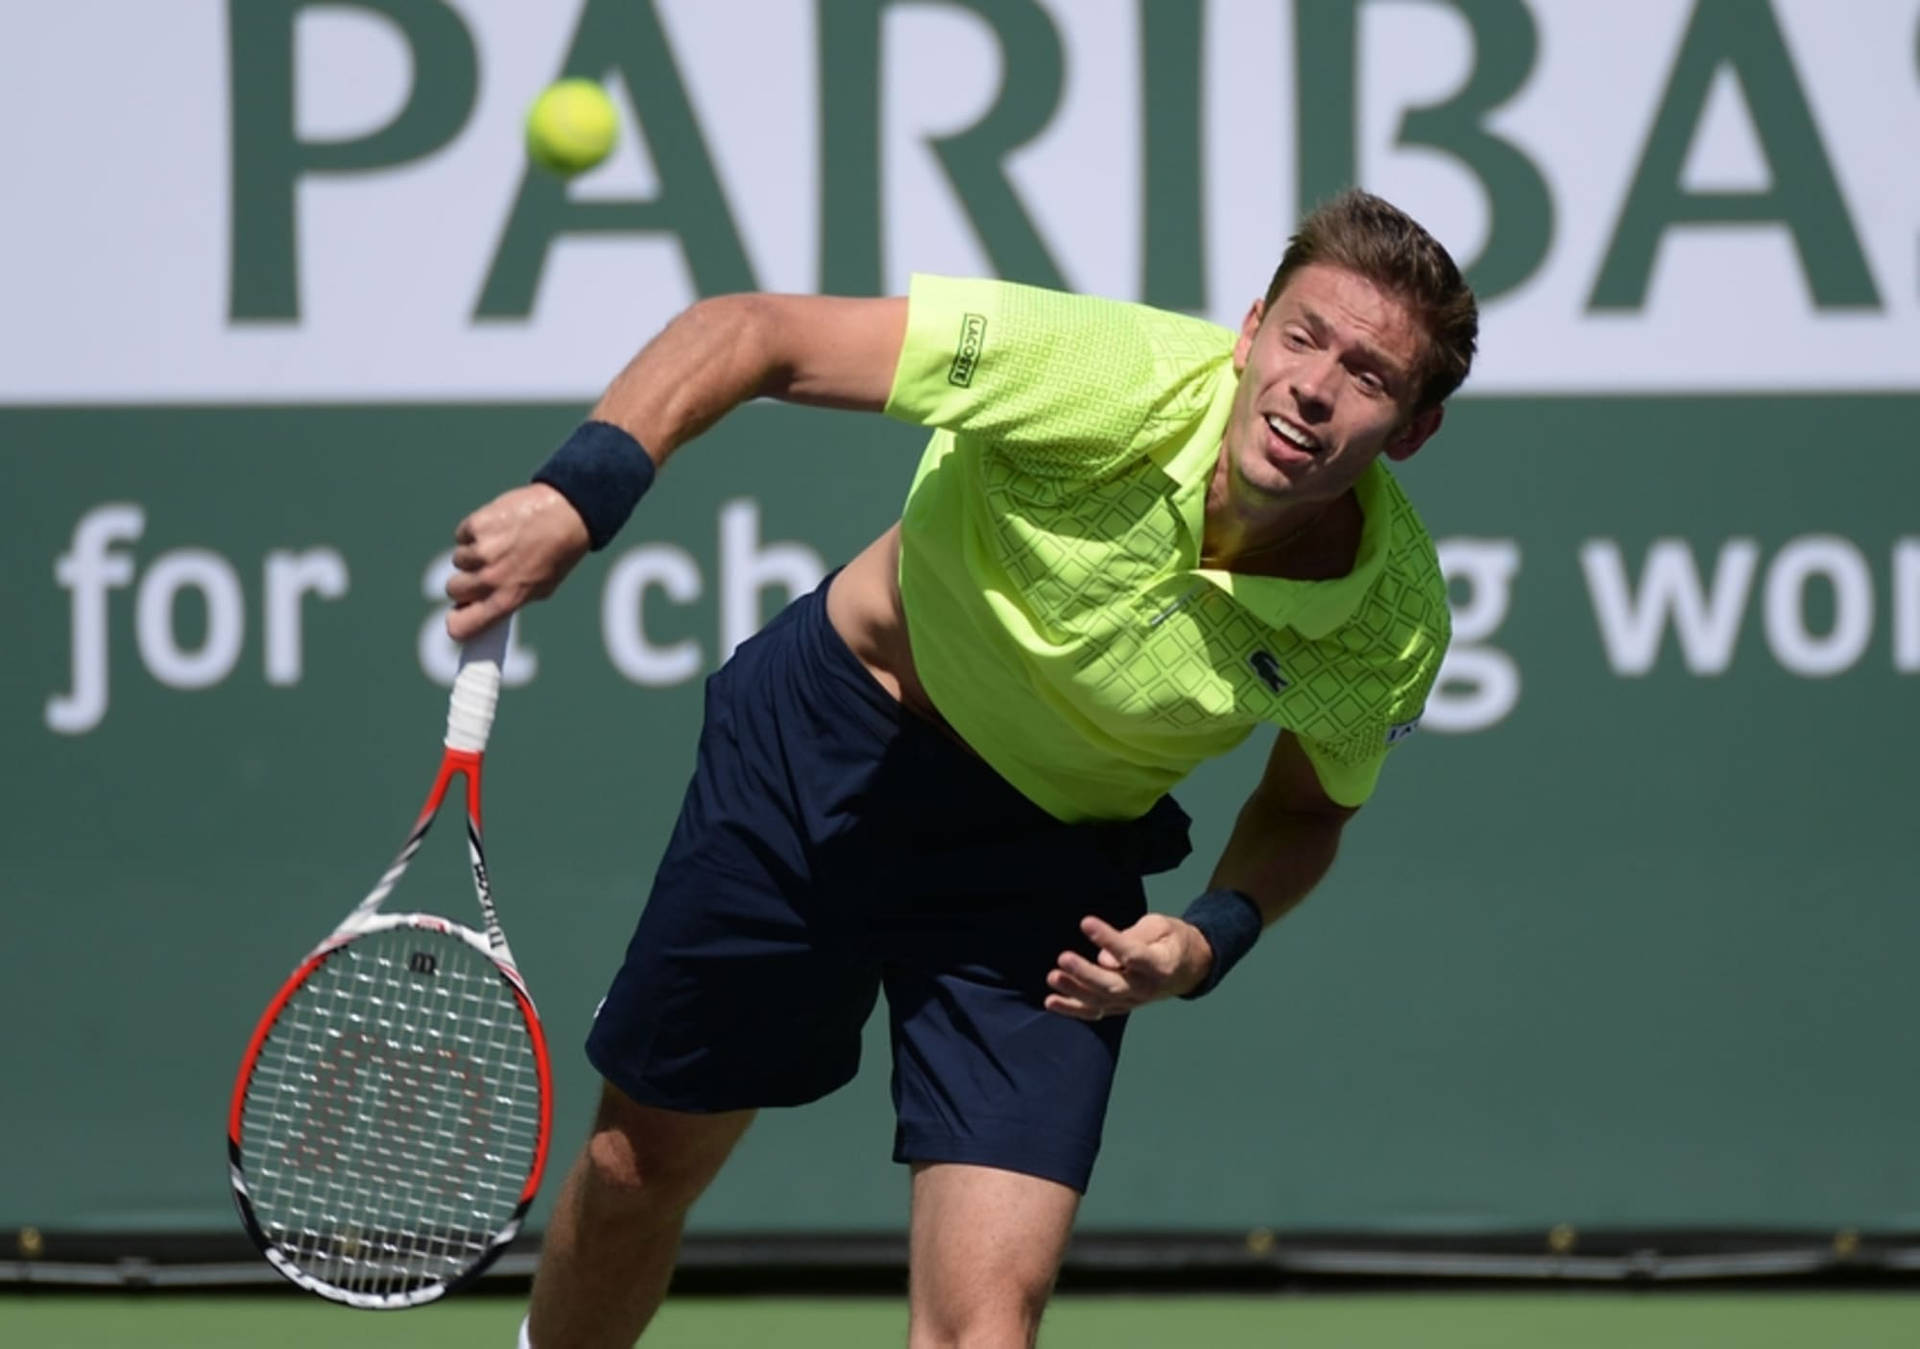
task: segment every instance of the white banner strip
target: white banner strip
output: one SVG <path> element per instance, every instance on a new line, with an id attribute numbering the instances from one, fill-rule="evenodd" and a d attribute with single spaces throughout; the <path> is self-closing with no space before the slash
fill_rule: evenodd
<path id="1" fill-rule="evenodd" d="M 963 3 L 860 5 L 758 0 L 748 7 L 697 0 L 462 0 L 436 4 L 75 0 L 23 10 L 0 45 L 0 116 L 14 129 L 10 203 L 0 230 L 0 403 L 589 399 L 637 345 L 703 290 L 901 290 L 910 271 L 1000 272 L 1237 320 L 1264 285 L 1303 199 L 1352 176 L 1421 217 L 1474 271 L 1487 302 L 1475 393 L 1920 389 L 1920 0 L 1489 0 L 1480 4 L 1363 0 L 1354 7 L 1229 0 L 1175 6 L 1056 0 L 979 12 Z M 545 83 L 575 70 L 605 78 L 622 106 L 623 142 L 610 163 L 565 187 L 528 173 L 520 119 Z"/>

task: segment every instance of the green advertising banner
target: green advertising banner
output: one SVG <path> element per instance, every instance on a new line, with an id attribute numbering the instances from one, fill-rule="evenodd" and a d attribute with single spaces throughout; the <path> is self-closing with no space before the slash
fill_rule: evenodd
<path id="1" fill-rule="evenodd" d="M 1135 1019 L 1086 1224 L 1121 1228 L 1329 1227 L 1427 1233 L 1556 1223 L 1904 1227 L 1920 1225 L 1920 1091 L 1904 1068 L 1917 1019 L 1912 697 L 1920 671 L 1920 469 L 1896 450 L 1920 398 L 1467 400 L 1403 478 L 1447 556 L 1461 636 L 1424 732 L 1399 751 L 1327 884 L 1214 999 L 1155 1008 Z M 21 637 L 3 680 L 8 765 L 0 821 L 9 917 L 0 1072 L 14 1085 L 0 1140 L 9 1157 L 0 1221 L 54 1227 L 204 1229 L 230 1223 L 222 1150 L 226 1093 L 252 1020 L 287 968 L 374 881 L 424 793 L 444 714 L 435 565 L 460 514 L 523 475 L 580 409 L 525 407 L 11 410 L 0 414 L 7 626 Z M 556 1044 L 561 1148 L 582 1137 L 596 1084 L 577 1046 L 635 919 L 691 765 L 702 678 L 736 638 L 894 518 L 920 435 L 880 419 L 755 405 L 678 459 L 626 536 L 524 619 L 490 759 L 490 859 L 503 912 Z M 765 1115 L 698 1214 L 705 1228 L 873 1229 L 902 1221 L 905 1175 L 891 1164 L 883 1022 L 858 1082 L 819 1106 Z M 1196 856 L 1152 890 L 1170 908 L 1200 887 L 1264 749 L 1258 739 L 1179 793 L 1196 820 Z M 462 853 L 436 836 L 405 884 L 420 907 L 470 907 Z"/>

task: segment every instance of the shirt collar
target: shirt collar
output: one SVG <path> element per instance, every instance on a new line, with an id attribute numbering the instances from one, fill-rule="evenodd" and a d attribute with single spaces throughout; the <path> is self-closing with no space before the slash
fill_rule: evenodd
<path id="1" fill-rule="evenodd" d="M 1307 581 L 1245 574 L 1214 568 L 1194 568 L 1192 573 L 1224 592 L 1249 613 L 1273 629 L 1290 629 L 1311 640 L 1327 636 L 1353 617 L 1378 578 L 1392 547 L 1392 512 L 1386 499 L 1387 469 L 1376 460 L 1362 475 L 1353 487 L 1363 514 L 1363 529 L 1354 564 L 1346 575 L 1325 580 Z M 1204 524 L 1205 478 L 1197 491 L 1183 493 L 1193 538 L 1200 539 Z"/>

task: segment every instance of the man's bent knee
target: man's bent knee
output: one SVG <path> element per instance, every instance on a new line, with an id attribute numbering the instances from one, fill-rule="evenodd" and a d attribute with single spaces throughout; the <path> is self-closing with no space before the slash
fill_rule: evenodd
<path id="1" fill-rule="evenodd" d="M 949 1302 L 916 1309 L 910 1335 L 910 1349 L 1020 1349 L 1034 1344 L 1050 1291 L 1050 1285 L 1036 1289 L 1003 1288 L 961 1304 Z"/>
<path id="2" fill-rule="evenodd" d="M 585 1150 L 583 1172 L 596 1205 L 675 1218 L 684 1213 L 707 1187 L 753 1118 L 753 1111 L 698 1114 L 665 1110 L 638 1104 L 608 1084 Z"/>

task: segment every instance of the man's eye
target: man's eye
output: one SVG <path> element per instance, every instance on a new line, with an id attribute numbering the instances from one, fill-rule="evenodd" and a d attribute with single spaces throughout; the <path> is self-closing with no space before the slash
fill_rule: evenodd
<path id="1" fill-rule="evenodd" d="M 1308 335 L 1301 329 L 1287 329 L 1284 335 L 1288 345 L 1296 349 L 1304 349 L 1311 344 Z"/>

